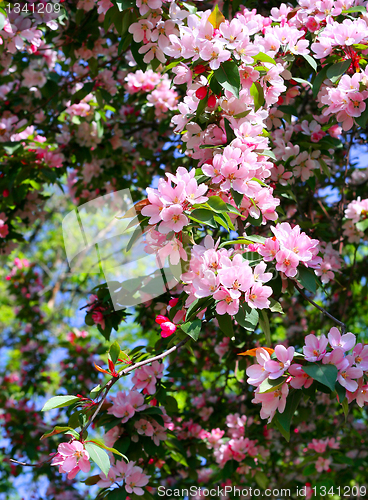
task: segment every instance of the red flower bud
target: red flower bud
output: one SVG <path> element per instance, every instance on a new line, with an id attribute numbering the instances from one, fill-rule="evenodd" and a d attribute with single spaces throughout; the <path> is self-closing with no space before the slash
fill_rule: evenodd
<path id="1" fill-rule="evenodd" d="M 9 195 L 9 190 L 8 189 L 4 189 L 3 191 L 3 195 L 4 197 L 8 197 Z"/>
<path id="2" fill-rule="evenodd" d="M 201 100 L 205 99 L 205 98 L 207 94 L 207 87 L 201 86 L 203 87 L 198 88 L 195 94 L 198 99 Z"/>
<path id="3" fill-rule="evenodd" d="M 217 101 L 216 97 L 212 94 L 208 99 L 207 106 L 212 109 L 216 107 Z"/>
<path id="4" fill-rule="evenodd" d="M 206 67 L 204 65 L 200 64 L 199 63 L 196 67 L 195 65 L 194 72 L 196 74 L 201 74 L 205 72 L 206 71 Z"/>

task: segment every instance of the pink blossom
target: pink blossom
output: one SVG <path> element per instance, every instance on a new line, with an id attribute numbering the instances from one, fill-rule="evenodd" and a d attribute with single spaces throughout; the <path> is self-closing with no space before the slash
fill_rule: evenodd
<path id="1" fill-rule="evenodd" d="M 274 360 L 270 360 L 265 363 L 265 369 L 270 372 L 269 379 L 276 379 L 283 375 L 284 373 L 289 367 L 293 359 L 295 350 L 293 346 L 286 349 L 283 345 L 277 345 L 275 348 L 275 353 L 278 361 Z"/>
<path id="2" fill-rule="evenodd" d="M 254 403 L 262 403 L 262 408 L 260 414 L 260 418 L 264 419 L 268 418 L 268 423 L 271 422 L 277 410 L 282 414 L 284 410 L 286 405 L 286 398 L 289 391 L 288 386 L 285 382 L 280 389 L 267 393 L 262 393 L 256 392 L 260 389 L 257 389 L 255 393 L 255 398 L 251 401 Z"/>
<path id="3" fill-rule="evenodd" d="M 358 384 L 356 380 L 362 377 L 363 373 L 362 369 L 356 367 L 352 367 L 348 366 L 350 367 L 340 370 L 338 374 L 337 379 L 342 386 L 346 388 L 350 392 L 355 392 L 358 388 Z"/>
<path id="4" fill-rule="evenodd" d="M 353 350 L 354 363 L 355 365 L 356 366 L 360 368 L 364 371 L 368 370 L 368 345 L 364 345 L 360 343 L 357 343 Z"/>
<path id="5" fill-rule="evenodd" d="M 164 234 L 166 234 L 172 231 L 178 232 L 182 231 L 183 227 L 189 224 L 188 218 L 183 214 L 183 209 L 181 205 L 176 204 L 169 207 L 164 208 L 161 213 L 162 221 L 159 227 L 159 231 Z"/>
<path id="6" fill-rule="evenodd" d="M 273 292 L 272 288 L 268 286 L 263 286 L 260 282 L 256 282 L 248 292 L 246 292 L 245 299 L 249 306 L 252 308 L 264 309 L 269 307 L 270 303 L 268 299 L 272 294 Z"/>
<path id="7" fill-rule="evenodd" d="M 293 388 L 297 389 L 301 389 L 303 387 L 307 388 L 311 386 L 313 382 L 313 379 L 307 374 L 303 371 L 302 366 L 302 365 L 295 363 L 290 366 L 288 371 L 293 377 L 290 382 L 290 384 Z"/>
<path id="8" fill-rule="evenodd" d="M 270 355 L 266 350 L 262 348 L 258 348 L 256 351 L 256 357 L 258 364 L 254 364 L 247 368 L 246 373 L 248 377 L 247 382 L 249 384 L 256 386 L 260 385 L 266 378 L 268 378 L 269 373 L 265 367 L 266 363 L 270 361 Z"/>
<path id="9" fill-rule="evenodd" d="M 239 307 L 239 300 L 236 298 L 233 299 L 229 291 L 225 287 L 221 287 L 220 289 L 216 291 L 213 295 L 214 298 L 219 301 L 216 306 L 216 310 L 218 314 L 222 315 L 227 313 L 230 315 L 234 315 L 238 313 Z"/>
<path id="10" fill-rule="evenodd" d="M 319 456 L 315 464 L 316 470 L 319 472 L 327 471 L 329 468 L 330 464 L 330 460 L 326 458 L 320 457 Z"/>
<path id="11" fill-rule="evenodd" d="M 59 465 L 59 472 L 68 473 L 68 479 L 73 479 L 80 470 L 84 472 L 89 472 L 91 465 L 89 461 L 89 455 L 80 441 L 73 441 L 70 443 L 61 443 L 58 447 L 58 451 L 57 455 L 53 457 L 51 465 Z"/>
<path id="12" fill-rule="evenodd" d="M 356 342 L 356 339 L 355 335 L 349 332 L 343 335 L 342 336 L 337 327 L 332 327 L 328 334 L 328 339 L 332 349 L 341 348 L 344 352 L 349 350 L 353 348 Z"/>
<path id="13" fill-rule="evenodd" d="M 323 335 L 318 339 L 314 334 L 310 334 L 305 337 L 305 346 L 303 346 L 303 352 L 307 361 L 315 362 L 321 360 L 325 356 L 326 352 L 326 348 L 328 343 L 328 339 Z"/>

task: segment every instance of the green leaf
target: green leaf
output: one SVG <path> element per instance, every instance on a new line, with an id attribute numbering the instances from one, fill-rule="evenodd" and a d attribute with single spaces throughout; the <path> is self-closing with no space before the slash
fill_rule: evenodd
<path id="1" fill-rule="evenodd" d="M 232 188 L 231 187 L 231 192 L 233 199 L 238 207 L 240 206 L 244 196 L 243 194 L 239 193 Z"/>
<path id="2" fill-rule="evenodd" d="M 267 314 L 264 310 L 261 310 L 260 314 L 259 323 L 260 327 L 262 330 L 265 336 L 266 342 L 268 345 L 271 345 L 271 335 L 269 321 Z"/>
<path id="3" fill-rule="evenodd" d="M 290 434 L 290 427 L 292 419 L 299 404 L 303 396 L 302 391 L 298 390 L 294 390 L 296 391 L 290 393 L 287 398 L 287 402 L 283 413 L 277 412 L 277 419 L 280 425 L 286 433 Z"/>
<path id="4" fill-rule="evenodd" d="M 304 79 L 300 78 L 293 77 L 292 79 L 297 82 L 302 84 L 306 84 L 311 87 L 313 87 L 312 83 Z"/>
<path id="5" fill-rule="evenodd" d="M 287 377 L 283 376 L 280 377 L 274 380 L 266 378 L 260 385 L 259 388 L 259 393 L 264 393 L 273 392 L 280 388 L 286 381 Z"/>
<path id="6" fill-rule="evenodd" d="M 254 60 L 255 61 L 259 61 L 272 63 L 272 64 L 276 65 L 276 61 L 273 58 L 266 54 L 262 52 L 261 52 L 254 56 L 252 56 Z"/>
<path id="7" fill-rule="evenodd" d="M 250 307 L 243 303 L 242 303 L 237 314 L 235 315 L 235 319 L 239 324 L 241 326 L 245 329 L 249 331 L 253 331 L 256 329 L 259 319 L 259 314 L 257 310 Z"/>
<path id="8" fill-rule="evenodd" d="M 226 135 L 227 141 L 228 143 L 232 142 L 235 138 L 236 137 L 234 132 L 232 128 L 228 119 L 224 118 L 224 122 Z"/>
<path id="9" fill-rule="evenodd" d="M 218 321 L 221 331 L 227 336 L 232 337 L 233 335 L 233 322 L 230 315 L 226 313 L 225 315 L 216 314 L 216 317 Z"/>
<path id="10" fill-rule="evenodd" d="M 331 177 L 331 173 L 329 168 L 325 161 L 322 158 L 318 158 L 318 162 L 319 162 L 322 168 L 324 174 L 329 178 Z"/>
<path id="11" fill-rule="evenodd" d="M 368 218 L 366 219 L 361 221 L 356 224 L 356 228 L 360 231 L 364 231 L 363 232 L 368 228 Z"/>
<path id="12" fill-rule="evenodd" d="M 0 14 L 0 30 L 2 30 L 5 24 L 5 16 L 2 14 Z"/>
<path id="13" fill-rule="evenodd" d="M 319 382 L 329 388 L 333 392 L 335 389 L 335 385 L 338 371 L 336 366 L 329 364 L 313 363 L 309 363 L 303 366 L 303 371 L 315 380 Z"/>
<path id="14" fill-rule="evenodd" d="M 313 90 L 312 88 L 313 97 L 316 98 L 320 88 L 324 80 L 326 79 L 327 71 L 331 66 L 330 66 L 325 65 L 322 69 L 316 76 L 313 82 Z"/>
<path id="15" fill-rule="evenodd" d="M 316 293 L 317 289 L 317 288 L 314 271 L 301 265 L 298 268 L 298 274 L 297 276 L 298 280 L 303 286 L 305 288 L 314 294 Z"/>
<path id="16" fill-rule="evenodd" d="M 196 116 L 199 117 L 204 111 L 207 106 L 208 99 L 209 95 L 208 96 L 208 91 L 207 89 L 207 93 L 205 98 L 200 100 L 198 104 L 196 112 Z"/>
<path id="17" fill-rule="evenodd" d="M 284 314 L 281 304 L 277 301 L 272 298 L 270 298 L 270 311 L 273 312 L 277 312 L 283 314 Z"/>
<path id="18" fill-rule="evenodd" d="M 146 71 L 147 67 L 147 64 L 143 61 L 144 55 L 138 52 L 141 47 L 141 44 L 133 41 L 131 41 L 130 48 L 131 46 L 131 51 L 134 59 L 138 66 L 142 71 Z"/>
<path id="19" fill-rule="evenodd" d="M 41 411 L 47 411 L 52 409 L 64 407 L 69 406 L 76 402 L 80 400 L 80 398 L 76 396 L 68 395 L 64 396 L 56 396 L 48 400 L 43 407 Z"/>
<path id="20" fill-rule="evenodd" d="M 342 10 L 343 15 L 344 14 L 349 13 L 347 14 L 353 13 L 357 13 L 357 12 L 365 14 L 367 13 L 367 10 L 365 6 L 359 5 L 359 6 L 348 8 L 350 9 Z"/>
<path id="21" fill-rule="evenodd" d="M 358 125 L 363 128 L 365 128 L 368 120 L 368 100 L 365 101 L 366 106 L 365 110 L 363 112 L 359 117 L 355 117 L 355 120 Z"/>
<path id="22" fill-rule="evenodd" d="M 127 462 L 129 461 L 128 458 L 115 448 L 106 446 L 101 440 L 97 439 L 91 439 L 93 440 L 89 440 L 88 443 L 93 443 L 97 445 L 99 447 L 118 455 L 124 458 Z"/>
<path id="23" fill-rule="evenodd" d="M 203 223 L 212 227 L 216 228 L 217 226 L 213 218 L 213 213 L 211 210 L 205 209 L 195 209 L 187 216 L 191 219 L 197 222 L 202 223 Z"/>
<path id="24" fill-rule="evenodd" d="M 184 323 L 181 327 L 180 327 L 182 331 L 191 337 L 196 341 L 198 340 L 201 329 L 202 322 L 198 318 L 193 321 Z"/>
<path id="25" fill-rule="evenodd" d="M 204 297 L 202 298 L 196 299 L 189 307 L 187 310 L 186 317 L 187 321 L 189 321 L 190 320 L 202 310 L 206 308 L 210 305 L 214 298 L 210 297 Z"/>
<path id="26" fill-rule="evenodd" d="M 342 401 L 341 405 L 342 404 L 343 409 L 345 418 L 345 423 L 347 420 L 347 419 L 349 411 L 349 407 L 348 400 L 346 398 Z"/>
<path id="27" fill-rule="evenodd" d="M 248 110 L 234 115 L 232 116 L 236 119 L 240 119 L 247 116 L 251 111 L 250 109 Z"/>
<path id="28" fill-rule="evenodd" d="M 302 56 L 305 58 L 305 59 L 310 65 L 314 70 L 316 73 L 317 71 L 317 64 L 313 57 L 312 57 L 309 55 L 306 54 Z"/>
<path id="29" fill-rule="evenodd" d="M 121 453 L 123 454 L 126 453 L 129 448 L 131 441 L 130 437 L 129 436 L 125 436 L 116 441 L 114 445 L 115 450 L 117 450 Z"/>
<path id="30" fill-rule="evenodd" d="M 261 471 L 256 471 L 254 478 L 259 487 L 263 489 L 264 490 L 266 489 L 269 483 L 269 479 L 265 473 Z"/>
<path id="31" fill-rule="evenodd" d="M 111 360 L 113 363 L 115 365 L 119 357 L 120 353 L 121 350 L 118 342 L 116 340 L 110 347 L 109 352 Z"/>
<path id="32" fill-rule="evenodd" d="M 128 494 L 127 493 L 124 487 L 118 487 L 108 492 L 107 499 L 108 500 L 124 500 L 126 499 Z M 102 479 L 99 477 L 98 475 L 99 479 Z M 143 497 L 140 498 L 144 498 L 144 495 Z M 131 494 L 130 497 L 132 496 Z"/>
<path id="33" fill-rule="evenodd" d="M 218 196 L 211 196 L 207 202 L 207 203 L 214 211 L 219 213 L 223 212 L 227 212 L 228 210 L 227 204 Z"/>
<path id="34" fill-rule="evenodd" d="M 216 96 L 218 96 L 222 94 L 222 87 L 219 83 L 216 78 L 212 77 L 210 81 L 210 82 L 209 86 L 211 90 L 215 95 Z"/>
<path id="35" fill-rule="evenodd" d="M 110 468 L 110 460 L 109 456 L 106 451 L 101 448 L 97 445 L 88 441 L 85 445 L 85 449 L 89 454 L 92 461 L 100 468 L 103 473 L 107 476 Z"/>
<path id="36" fill-rule="evenodd" d="M 268 150 L 264 150 L 258 154 L 261 154 L 263 156 L 269 157 L 276 161 L 277 159 L 275 155 L 272 151 Z"/>
<path id="37" fill-rule="evenodd" d="M 90 93 L 91 93 L 94 87 L 95 83 L 93 80 L 92 82 L 88 82 L 84 84 L 83 88 L 82 88 L 73 95 L 72 94 L 71 100 L 71 104 L 73 104 L 77 101 L 80 101 Z"/>
<path id="38" fill-rule="evenodd" d="M 284 113 L 289 114 L 294 116 L 298 116 L 298 113 L 295 107 L 290 105 L 281 105 L 276 108 Z"/>
<path id="39" fill-rule="evenodd" d="M 315 473 L 316 471 L 315 465 L 316 464 L 313 463 L 309 464 L 303 469 L 302 474 L 305 476 L 309 476 Z"/>
<path id="40" fill-rule="evenodd" d="M 337 381 L 336 380 L 335 388 L 340 404 L 342 404 L 342 403 L 346 397 L 346 389 Z"/>
<path id="41" fill-rule="evenodd" d="M 180 453 L 176 451 L 171 451 L 170 453 L 170 457 L 175 461 L 185 466 L 185 467 L 189 467 L 185 457 Z"/>
<path id="42" fill-rule="evenodd" d="M 253 97 L 254 101 L 255 109 L 256 112 L 263 105 L 265 101 L 263 88 L 262 87 L 259 82 L 253 82 L 251 87 L 250 88 L 250 93 Z"/>
<path id="43" fill-rule="evenodd" d="M 119 10 L 119 11 L 123 11 L 127 9 L 129 9 L 136 6 L 136 2 L 133 0 L 123 0 L 121 1 L 116 1 L 116 4 Z"/>
<path id="44" fill-rule="evenodd" d="M 220 85 L 226 90 L 232 92 L 235 97 L 239 99 L 239 92 L 241 87 L 239 71 L 237 65 L 232 61 L 226 61 L 221 63 L 220 67 L 214 71 L 214 76 Z"/>
<path id="45" fill-rule="evenodd" d="M 333 83 L 342 76 L 345 72 L 350 66 L 352 62 L 351 59 L 334 64 L 332 64 L 328 69 L 326 75 Z"/>

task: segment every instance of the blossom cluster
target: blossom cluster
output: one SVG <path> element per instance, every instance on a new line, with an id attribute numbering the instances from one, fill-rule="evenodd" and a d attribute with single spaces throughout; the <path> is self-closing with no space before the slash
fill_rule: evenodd
<path id="1" fill-rule="evenodd" d="M 144 395 L 136 390 L 132 390 L 127 392 L 118 392 L 116 396 L 111 398 L 112 402 L 112 406 L 108 408 L 108 413 L 121 420 L 122 425 L 127 422 L 137 413 L 144 410 L 148 407 L 144 402 Z M 134 424 L 137 434 L 144 435 L 150 437 L 154 443 L 158 446 L 160 442 L 166 439 L 167 435 L 164 428 L 170 428 L 171 419 L 166 413 L 164 407 L 159 407 L 162 413 L 162 417 L 164 421 L 164 426 L 160 425 L 157 421 L 152 418 L 143 417 L 138 420 L 135 420 Z M 110 431 L 111 445 L 118 439 L 117 426 Z M 146 385 L 146 390 L 152 382 L 148 380 L 148 386 L 144 381 L 142 385 Z M 140 381 L 137 376 L 135 383 L 141 386 Z M 154 367 L 151 372 L 156 372 L 158 377 L 157 369 Z M 136 435 L 136 440 L 139 438 Z"/>
<path id="2" fill-rule="evenodd" d="M 368 369 L 368 345 L 357 343 L 355 335 L 350 332 L 342 335 L 337 328 L 333 326 L 327 336 L 321 335 L 318 339 L 314 334 L 310 334 L 305 337 L 305 344 L 303 348 L 303 355 L 299 355 L 298 359 L 314 363 L 321 361 L 323 365 L 334 365 L 337 369 L 337 376 L 336 380 L 346 391 L 346 396 L 349 403 L 355 400 L 361 408 L 368 400 L 368 385 L 364 380 L 364 374 Z M 272 420 L 277 410 L 283 414 L 289 390 L 289 385 L 295 389 L 307 388 L 311 386 L 314 379 L 303 370 L 304 363 L 294 362 L 295 348 L 276 345 L 274 352 L 274 358 L 270 356 L 269 351 L 259 347 L 256 351 L 257 363 L 247 368 L 248 383 L 257 387 L 253 402 L 262 404 L 260 415 L 263 419 L 268 418 L 268 423 Z M 261 392 L 261 383 L 267 379 L 273 381 L 280 378 L 284 376 L 279 386 L 274 391 L 266 392 Z M 284 373 L 289 373 L 289 377 L 285 378 Z M 352 354 L 346 354 L 351 350 Z M 327 350 L 329 346 L 331 350 Z"/>
<path id="3" fill-rule="evenodd" d="M 347 219 L 343 226 L 344 232 L 344 236 L 347 237 L 350 243 L 359 243 L 361 239 L 365 237 L 364 231 L 368 226 L 363 222 L 367 220 L 368 214 L 368 199 L 361 200 L 359 196 L 357 199 L 349 203 L 345 211 L 345 216 Z M 363 227 L 359 227 L 359 224 L 363 225 Z"/>
<path id="4" fill-rule="evenodd" d="M 158 119 L 165 116 L 169 110 L 173 111 L 177 109 L 178 94 L 173 87 L 171 87 L 169 78 L 167 74 L 156 73 L 150 69 L 146 71 L 139 70 L 134 73 L 129 73 L 125 79 L 126 83 L 125 88 L 130 95 L 134 94 L 140 91 L 148 93 L 147 98 L 148 106 L 153 106 L 155 109 L 155 115 Z"/>
<path id="5" fill-rule="evenodd" d="M 264 309 L 269 307 L 270 303 L 268 299 L 272 293 L 272 288 L 263 284 L 272 279 L 272 273 L 266 273 L 266 264 L 262 262 L 258 264 L 252 269 L 250 262 L 239 253 L 232 249 L 228 250 L 224 248 L 218 249 L 218 243 L 214 244 L 213 239 L 207 235 L 204 241 L 204 245 L 194 245 L 188 271 L 182 275 L 182 279 L 186 284 L 185 290 L 189 296 L 186 303 L 187 307 L 197 298 L 212 296 L 217 301 L 216 308 L 217 313 L 221 315 L 228 313 L 231 317 L 238 313 L 241 302 L 245 302 L 252 308 Z"/>
<path id="6" fill-rule="evenodd" d="M 126 493 L 135 494 L 141 497 L 144 493 L 142 487 L 147 485 L 151 476 L 145 474 L 142 468 L 136 465 L 135 461 L 130 461 L 127 463 L 121 460 L 111 466 L 107 476 L 103 473 L 100 474 L 100 479 L 96 484 L 100 487 L 104 488 L 109 487 L 114 483 L 116 483 L 124 481 Z"/>

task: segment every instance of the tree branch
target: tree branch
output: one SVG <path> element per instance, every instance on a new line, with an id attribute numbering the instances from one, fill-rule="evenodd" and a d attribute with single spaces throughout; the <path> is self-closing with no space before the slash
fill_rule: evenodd
<path id="1" fill-rule="evenodd" d="M 126 375 L 130 372 L 140 367 L 153 362 L 164 358 L 170 354 L 174 352 L 180 348 L 190 340 L 189 336 L 184 339 L 174 346 L 160 354 L 151 358 L 133 364 L 119 372 L 117 377 L 113 377 L 104 387 L 104 393 L 100 400 L 96 409 L 92 415 L 89 420 L 81 430 L 79 434 L 81 439 L 84 433 L 94 420 L 99 412 L 109 392 L 113 385 L 122 377 Z"/>
<path id="2" fill-rule="evenodd" d="M 346 329 L 346 325 L 333 316 L 327 311 L 322 307 L 317 304 L 312 300 L 299 288 L 295 282 L 294 281 L 294 286 L 299 293 L 304 298 L 315 307 L 323 313 L 323 314 L 331 319 L 337 324 L 341 327 L 343 335 L 345 333 Z"/>

